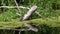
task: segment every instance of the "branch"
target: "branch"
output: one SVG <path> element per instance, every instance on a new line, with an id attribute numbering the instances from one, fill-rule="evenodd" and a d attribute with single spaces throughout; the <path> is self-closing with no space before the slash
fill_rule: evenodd
<path id="1" fill-rule="evenodd" d="M 15 4 L 16 4 L 17 8 L 19 11 L 20 15 L 21 17 L 22 15 L 22 13 L 20 9 L 19 8 L 19 6 L 16 0 L 14 0 Z"/>
<path id="2" fill-rule="evenodd" d="M 0 6 L 0 8 L 17 8 L 17 6 Z M 29 9 L 31 8 L 20 6 L 19 7 L 19 8 L 28 9 Z"/>
<path id="3" fill-rule="evenodd" d="M 18 10 L 20 11 L 18 4 L 16 0 L 14 0 L 14 1 L 16 5 Z"/>

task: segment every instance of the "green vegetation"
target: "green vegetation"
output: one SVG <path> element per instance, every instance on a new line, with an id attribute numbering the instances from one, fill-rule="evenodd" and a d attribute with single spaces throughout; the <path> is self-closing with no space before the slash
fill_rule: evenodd
<path id="1" fill-rule="evenodd" d="M 36 32 L 26 31 L 25 34 L 60 34 L 60 0 L 16 0 L 20 2 L 18 2 L 19 6 L 21 6 L 30 7 L 34 5 L 37 5 L 38 7 L 36 11 L 40 13 L 40 16 L 41 14 L 44 18 L 41 17 L 35 13 L 33 14 L 32 15 L 29 19 L 31 20 L 23 21 L 18 21 L 20 20 L 20 16 L 16 14 L 19 13 L 18 9 L 10 9 L 2 8 L 1 7 L 0 12 L 2 11 L 2 13 L 0 13 L 0 34 L 14 34 L 14 31 L 8 31 L 3 29 L 10 28 L 11 27 L 12 28 L 23 27 L 21 26 L 25 23 L 32 23 L 36 25 L 38 25 L 39 32 L 35 33 Z M 16 6 L 14 1 L 12 0 L 0 0 L 0 6 Z M 21 11 L 23 15 L 29 10 L 26 9 L 22 9 L 19 11 Z"/>
<path id="2" fill-rule="evenodd" d="M 25 21 L 19 21 L 18 19 L 16 20 L 12 20 L 9 22 L 0 22 L 1 25 L 0 26 L 1 26 L 0 29 L 4 29 L 8 27 L 17 28 L 15 27 L 20 27 L 25 23 L 34 23 L 36 25 L 45 24 L 49 26 L 50 27 L 60 27 L 60 17 L 57 18 L 53 17 L 54 18 L 49 18 L 41 19 L 43 18 L 36 19 Z"/>
<path id="3" fill-rule="evenodd" d="M 16 28 L 16 27 L 21 27 L 24 23 L 33 23 L 33 24 L 38 26 L 39 32 L 36 33 L 35 31 L 35 34 L 37 34 L 38 33 L 39 34 L 41 33 L 41 34 L 48 33 L 48 34 L 60 34 L 60 17 L 58 17 L 56 20 L 55 18 L 51 18 L 51 19 L 50 18 L 42 19 L 40 18 L 40 19 L 33 19 L 33 20 L 29 20 L 29 21 L 23 21 L 21 22 L 19 20 L 15 20 L 10 22 L 2 22 L 0 23 L 0 29 L 6 29 L 6 28 Z M 6 34 L 9 34 L 8 32 L 10 32 L 10 34 L 14 34 L 14 31 L 11 30 L 9 31 L 9 30 L 1 30 L 1 34 L 5 34 L 6 33 Z M 31 31 L 27 31 L 24 34 L 28 34 L 29 32 L 30 34 L 34 34 L 34 32 Z M 4 33 L 2 33 L 3 31 Z M 59 19 L 57 20 L 57 19 Z M 14 24 L 13 24 L 14 23 Z M 49 32 L 49 33 L 48 33 Z"/>

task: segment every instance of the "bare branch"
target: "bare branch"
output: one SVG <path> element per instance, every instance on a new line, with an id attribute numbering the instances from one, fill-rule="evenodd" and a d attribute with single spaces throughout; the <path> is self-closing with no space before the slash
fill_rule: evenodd
<path id="1" fill-rule="evenodd" d="M 19 8 L 19 6 L 16 0 L 14 0 L 15 4 L 16 4 L 17 8 L 19 11 L 20 15 L 21 17 L 22 15 L 22 13 L 20 9 Z"/>
<path id="2" fill-rule="evenodd" d="M 0 8 L 17 8 L 17 6 L 0 6 Z M 20 8 L 25 9 L 29 9 L 31 8 L 20 6 L 19 7 Z"/>
<path id="3" fill-rule="evenodd" d="M 16 0 L 14 0 L 14 1 L 16 5 L 18 10 L 20 11 L 19 6 Z"/>

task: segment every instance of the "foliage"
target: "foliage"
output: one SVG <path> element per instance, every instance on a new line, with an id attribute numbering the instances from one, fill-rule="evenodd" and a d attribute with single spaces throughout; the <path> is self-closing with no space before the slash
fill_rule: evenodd
<path id="1" fill-rule="evenodd" d="M 18 10 L 16 9 L 7 9 L 1 14 L 0 15 L 0 21 L 10 21 L 11 19 L 15 19 L 19 17 L 18 14 L 17 16 Z"/>
<path id="2" fill-rule="evenodd" d="M 41 16 L 42 15 L 43 17 L 49 17 L 50 18 L 50 17 L 58 17 L 60 15 L 60 3 L 59 3 L 60 1 L 59 0 L 37 0 L 37 1 L 36 0 L 17 0 L 18 3 L 19 3 L 19 5 L 28 6 L 28 7 L 31 7 L 31 6 L 36 5 L 39 7 L 37 8 L 37 12 L 39 12 Z M 1 18 L 0 21 L 5 21 L 6 19 L 8 21 L 11 20 L 12 18 L 17 18 L 19 16 L 15 15 L 19 11 L 14 9 L 12 10 L 12 9 L 10 9 L 9 10 L 4 8 L 4 10 L 3 11 L 5 12 L 3 14 L 2 13 L 0 18 Z M 15 6 L 15 4 L 13 0 L 8 0 L 7 2 L 6 0 L 2 0 L 2 1 L 0 0 L 1 3 L 0 4 L 5 6 L 6 5 L 7 6 L 8 5 L 8 6 Z M 30 17 L 30 19 L 35 19 L 37 17 L 37 18 L 40 18 L 40 16 L 39 16 L 35 13 Z M 21 11 L 22 11 L 23 15 L 27 12 L 27 10 L 25 11 L 25 9 L 22 10 L 21 8 Z M 24 4 L 22 4 L 22 1 Z M 4 3 L 2 4 L 2 3 Z M 5 11 L 5 10 L 7 10 Z M 11 17 L 11 16 L 13 16 Z M 19 1 L 19 2 L 18 1 Z M 19 2 L 20 2 L 20 3 Z M 27 4 L 28 3 L 28 4 Z M 5 15 L 5 16 L 4 15 Z M 17 17 L 16 16 L 17 16 Z M 6 17 L 6 18 L 5 17 Z"/>
<path id="3" fill-rule="evenodd" d="M 38 7 L 36 11 L 39 12 L 40 15 L 42 15 L 44 18 L 42 18 L 39 16 L 36 13 L 32 14 L 32 16 L 29 19 L 31 19 L 31 20 L 28 20 L 28 21 L 23 21 L 21 22 L 21 21 L 19 21 L 20 16 L 17 15 L 17 13 L 19 13 L 19 11 L 17 9 L 6 9 L 6 8 L 1 8 L 1 11 L 4 11 L 2 13 L 0 13 L 0 29 L 4 29 L 8 27 L 11 27 L 12 28 L 13 27 L 13 28 L 20 27 L 23 25 L 23 23 L 34 23 L 35 25 L 38 25 L 39 32 L 36 33 L 36 32 L 32 32 L 32 31 L 26 31 L 26 32 L 24 32 L 25 34 L 60 34 L 60 0 L 16 0 L 18 3 L 20 7 L 22 5 L 22 6 L 30 7 L 34 5 L 37 5 Z M 14 0 L 0 0 L 0 6 L 16 6 L 16 5 L 15 3 Z M 13 31 L 8 31 L 8 30 L 0 30 L 0 34 L 14 34 L 14 32 Z M 23 16 L 28 10 L 25 9 L 21 9 Z M 32 19 L 34 19 L 32 20 Z M 3 10 L 2 9 L 3 9 Z"/>
<path id="4" fill-rule="evenodd" d="M 1 34 L 5 34 L 5 33 L 8 34 L 8 32 L 10 32 L 10 34 L 14 34 L 15 32 L 11 30 L 3 30 L 7 28 L 16 28 L 16 27 L 20 27 L 23 26 L 24 23 L 33 23 L 33 25 L 36 25 L 39 30 L 38 32 L 26 31 L 26 32 L 24 32 L 24 34 L 40 34 L 41 33 L 41 34 L 60 34 L 60 28 L 59 28 L 60 27 L 60 17 L 57 18 L 57 19 L 53 18 L 51 20 L 50 18 L 42 19 L 40 18 L 40 19 L 33 19 L 33 20 L 29 20 L 29 21 L 23 21 L 21 22 L 19 20 L 15 20 L 14 21 L 12 20 L 11 22 L 2 22 L 0 23 L 0 32 Z M 1 32 L 4 32 L 4 33 Z M 57 20 L 57 19 L 59 19 Z"/>

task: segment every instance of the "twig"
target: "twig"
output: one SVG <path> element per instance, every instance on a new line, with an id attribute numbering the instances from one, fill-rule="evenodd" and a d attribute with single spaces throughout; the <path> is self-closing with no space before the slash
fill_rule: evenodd
<path id="1" fill-rule="evenodd" d="M 16 0 L 14 0 L 14 1 L 16 5 L 18 10 L 20 11 L 18 4 Z"/>
<path id="2" fill-rule="evenodd" d="M 45 18 L 40 14 L 38 13 L 40 12 L 35 12 L 37 15 L 43 18 Z"/>
<path id="3" fill-rule="evenodd" d="M 21 17 L 22 15 L 22 13 L 20 9 L 19 8 L 19 6 L 16 0 L 14 0 L 15 4 L 16 4 L 17 8 L 19 11 L 20 15 Z"/>

